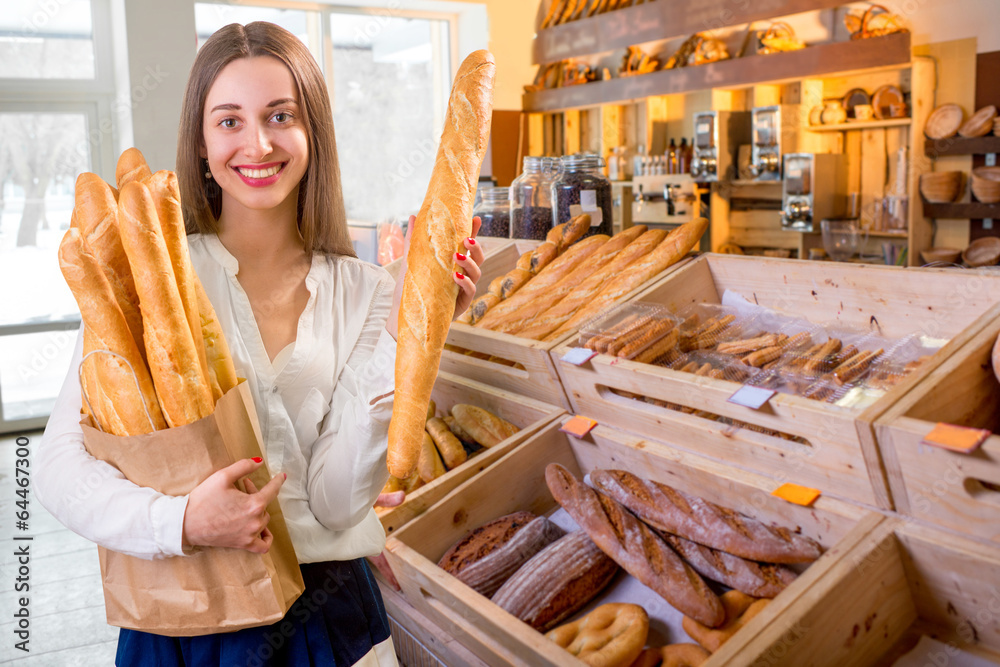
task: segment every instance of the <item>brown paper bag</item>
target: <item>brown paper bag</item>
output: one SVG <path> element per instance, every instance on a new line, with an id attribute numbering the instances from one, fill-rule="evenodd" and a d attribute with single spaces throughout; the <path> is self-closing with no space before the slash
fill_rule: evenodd
<path id="1" fill-rule="evenodd" d="M 99 547 L 107 618 L 110 625 L 170 636 L 196 636 L 270 624 L 279 621 L 305 588 L 289 533 L 276 498 L 267 508 L 270 518 L 268 526 L 274 537 L 268 553 L 261 555 L 238 549 L 203 547 L 190 556 L 148 560 L 132 557 Z M 143 435 L 118 437 L 93 428 L 89 419 L 82 424 L 86 449 L 94 456 L 118 468 L 132 482 L 171 495 L 184 495 L 214 472 L 242 458 L 263 457 L 259 426 L 250 391 L 245 381 L 225 394 L 216 404 L 214 414 L 196 422 Z M 250 478 L 261 489 L 272 477 L 264 464 Z"/>

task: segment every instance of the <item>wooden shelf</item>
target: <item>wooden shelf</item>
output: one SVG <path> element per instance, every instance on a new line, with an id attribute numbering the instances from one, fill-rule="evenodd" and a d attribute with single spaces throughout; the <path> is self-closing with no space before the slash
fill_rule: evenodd
<path id="1" fill-rule="evenodd" d="M 522 96 L 522 109 L 527 112 L 547 112 L 612 104 L 629 103 L 652 96 L 684 93 L 709 89 L 732 89 L 748 87 L 757 84 L 845 73 L 867 69 L 909 66 L 910 58 L 910 33 L 897 33 L 872 39 L 823 44 L 792 52 L 753 56 L 705 65 L 658 71 L 653 73 L 527 93 Z"/>
<path id="2" fill-rule="evenodd" d="M 539 64 L 608 51 L 648 42 L 688 36 L 699 31 L 711 30 L 775 18 L 775 2 L 751 2 L 735 3 L 730 0 L 702 0 L 694 5 L 682 0 L 661 0 L 609 12 L 539 31 L 532 43 L 532 63 Z M 782 16 L 837 7 L 843 4 L 843 0 L 782 0 L 780 8 Z"/>
<path id="3" fill-rule="evenodd" d="M 984 219 L 993 218 L 1000 219 L 1000 204 L 985 204 L 980 202 L 952 203 L 931 203 L 923 201 L 923 215 L 930 218 L 949 219 Z"/>
<path id="4" fill-rule="evenodd" d="M 828 132 L 858 130 L 893 127 L 909 126 L 912 122 L 912 118 L 900 118 L 896 119 L 891 119 L 868 121 L 859 121 L 825 125 L 814 125 L 804 128 L 811 132 Z"/>
<path id="5" fill-rule="evenodd" d="M 926 156 L 933 158 L 941 156 L 1000 153 L 1000 136 L 992 135 L 988 135 L 981 137 L 974 138 L 954 137 L 937 140 L 926 139 L 925 152 Z"/>

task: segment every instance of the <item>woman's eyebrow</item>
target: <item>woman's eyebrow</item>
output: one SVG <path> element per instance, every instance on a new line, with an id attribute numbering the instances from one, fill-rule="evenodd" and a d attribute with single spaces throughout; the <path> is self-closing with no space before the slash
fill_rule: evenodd
<path id="1" fill-rule="evenodd" d="M 237 111 L 243 109 L 240 105 L 233 103 L 223 103 L 212 108 L 211 112 L 221 111 L 219 110 L 228 111 Z M 271 108 L 285 104 L 297 104 L 296 100 L 292 98 L 281 98 L 272 101 L 267 104 L 267 108 Z"/>

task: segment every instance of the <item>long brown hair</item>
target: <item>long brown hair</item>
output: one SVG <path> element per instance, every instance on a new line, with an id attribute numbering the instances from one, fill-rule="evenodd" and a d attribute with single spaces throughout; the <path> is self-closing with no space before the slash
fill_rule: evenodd
<path id="1" fill-rule="evenodd" d="M 215 182 L 205 179 L 205 163 L 199 153 L 204 141 L 203 115 L 207 94 L 221 70 L 233 60 L 261 56 L 275 56 L 287 66 L 297 85 L 300 106 L 309 142 L 309 163 L 299 187 L 298 204 L 298 226 L 307 251 L 356 256 L 348 231 L 330 101 L 323 75 L 313 57 L 304 44 L 284 28 L 268 22 L 254 22 L 246 25 L 230 24 L 215 32 L 200 49 L 191 70 L 185 94 L 178 136 L 177 171 L 187 233 L 218 233 L 218 221 L 221 211 L 221 192 Z"/>

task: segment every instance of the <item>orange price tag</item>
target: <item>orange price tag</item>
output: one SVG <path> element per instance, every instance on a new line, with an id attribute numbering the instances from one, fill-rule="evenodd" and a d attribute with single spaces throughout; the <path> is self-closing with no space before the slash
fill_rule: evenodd
<path id="1" fill-rule="evenodd" d="M 792 503 L 804 506 L 811 506 L 821 494 L 820 490 L 789 483 L 785 483 L 777 489 L 772 492 L 772 495 Z"/>
<path id="2" fill-rule="evenodd" d="M 574 416 L 565 423 L 559 430 L 578 438 L 582 438 L 588 434 L 593 428 L 597 426 L 597 422 L 589 418 L 581 416 Z"/>
<path id="3" fill-rule="evenodd" d="M 985 440 L 992 434 L 989 430 L 965 427 L 944 423 L 938 423 L 923 439 L 923 444 L 939 447 L 952 451 L 968 454 L 973 452 L 980 447 Z"/>

